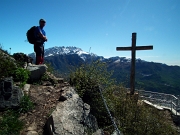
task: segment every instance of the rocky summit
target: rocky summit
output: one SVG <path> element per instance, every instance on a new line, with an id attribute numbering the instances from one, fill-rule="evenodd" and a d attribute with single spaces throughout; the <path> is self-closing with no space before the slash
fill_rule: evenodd
<path id="1" fill-rule="evenodd" d="M 62 78 L 56 78 L 55 75 L 53 79 L 58 80 L 62 80 L 60 81 L 56 81 L 55 80 L 56 84 L 51 84 L 49 81 L 48 86 L 46 81 L 43 82 L 42 85 L 38 85 L 28 84 L 25 85 L 23 91 L 30 96 L 31 99 L 35 105 L 35 108 L 31 111 L 27 113 L 21 115 L 19 119 L 24 121 L 26 125 L 26 126 L 22 132 L 21 130 L 21 135 L 34 135 L 38 134 L 49 135 L 60 135 L 64 134 L 69 135 L 82 135 L 88 133 L 86 132 L 96 133 L 96 135 L 98 135 L 98 125 L 96 119 L 93 115 L 90 114 L 90 106 L 82 101 L 82 100 L 76 92 L 74 88 L 69 85 L 69 83 L 65 82 L 64 82 Z"/>

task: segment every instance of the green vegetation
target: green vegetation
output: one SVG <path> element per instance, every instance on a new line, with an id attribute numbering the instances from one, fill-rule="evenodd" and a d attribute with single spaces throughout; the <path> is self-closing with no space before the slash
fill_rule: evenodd
<path id="1" fill-rule="evenodd" d="M 143 62 L 141 63 L 136 63 L 136 81 L 135 83 L 136 89 L 143 89 L 147 91 L 153 91 L 170 94 L 179 95 L 180 93 L 180 86 L 179 84 L 180 80 L 179 75 L 180 77 L 180 67 L 176 66 L 169 66 L 158 63 L 148 62 Z M 116 78 L 117 82 L 123 82 L 126 88 L 127 87 L 131 87 L 129 86 L 130 82 L 130 70 L 129 66 L 124 67 L 123 63 L 122 65 L 118 65 L 110 66 L 109 65 L 108 70 L 114 70 L 114 75 L 113 73 L 112 77 Z M 128 74 L 128 79 L 127 77 Z"/>
<path id="2" fill-rule="evenodd" d="M 127 92 L 122 85 L 117 86 L 111 78 L 111 73 L 109 73 L 105 64 L 99 61 L 98 61 L 85 65 L 83 65 L 76 69 L 77 70 L 70 75 L 71 84 L 75 86 L 79 95 L 81 96 L 84 102 L 88 103 L 91 107 L 91 113 L 97 118 L 98 124 L 104 130 L 112 133 L 114 129 L 113 128 L 108 115 L 101 98 L 99 91 L 99 85 L 103 86 L 103 94 L 107 102 L 111 112 L 120 130 L 125 135 L 168 135 L 172 134 L 177 135 L 176 131 L 172 128 L 166 117 L 164 112 L 161 112 L 154 108 L 152 108 L 134 99 L 133 97 L 127 96 Z"/>
<path id="3" fill-rule="evenodd" d="M 178 66 L 169 66 L 164 64 L 151 62 L 139 61 L 141 62 L 136 62 L 136 89 L 143 89 L 147 91 L 152 91 L 161 92 L 169 94 L 180 95 L 180 84 L 179 86 L 180 78 L 180 67 Z M 59 55 L 51 57 L 47 57 L 46 60 L 51 63 L 54 68 L 59 71 L 60 74 L 64 75 L 63 78 L 68 75 L 70 71 L 74 71 L 80 64 L 84 63 L 84 62 L 79 56 L 74 54 L 75 55 Z M 107 63 L 108 71 L 114 71 L 112 75 L 112 78 L 116 79 L 117 83 L 123 83 L 125 87 L 129 87 L 130 81 L 130 70 L 131 70 L 130 66 L 131 66 L 129 62 L 125 61 L 125 58 L 120 58 L 124 61 L 116 64 L 113 59 L 108 59 L 102 60 Z M 87 57 L 87 62 L 92 61 L 90 60 L 95 59 L 97 58 L 92 58 L 92 59 Z"/>
<path id="4" fill-rule="evenodd" d="M 106 86 L 106 88 L 109 88 L 114 82 L 113 78 L 112 80 L 111 78 L 112 72 L 109 72 L 108 73 L 106 64 L 99 61 L 95 61 L 89 64 L 84 64 L 80 66 L 80 67 L 76 69 L 76 71 L 71 73 L 70 76 L 71 83 L 76 87 L 77 91 L 82 98 L 85 93 L 83 92 L 92 92 L 94 88 L 96 88 L 100 85 Z"/>
<path id="5" fill-rule="evenodd" d="M 22 68 L 18 68 L 14 71 L 13 76 L 14 74 L 14 81 L 20 81 L 21 82 L 20 87 L 23 87 L 27 82 L 29 78 L 30 72 L 27 70 Z"/>
<path id="6" fill-rule="evenodd" d="M 20 87 L 23 87 L 27 82 L 28 81 L 30 72 L 28 70 L 24 69 L 21 67 L 20 66 L 14 58 L 10 55 L 9 55 L 7 51 L 3 50 L 1 46 L 0 47 L 0 78 L 3 78 L 13 76 L 14 80 L 14 81 L 19 82 L 20 82 Z"/>
<path id="7" fill-rule="evenodd" d="M 51 64 L 47 62 L 43 63 L 48 67 L 47 70 L 47 72 L 52 73 L 55 71 Z"/>
<path id="8" fill-rule="evenodd" d="M 176 135 L 176 131 L 172 128 L 167 119 L 166 114 L 148 106 L 140 102 L 137 102 L 127 95 L 127 92 L 122 85 L 117 86 L 112 78 L 112 72 L 107 69 L 107 65 L 99 61 L 94 61 L 89 64 L 84 64 L 79 67 L 73 72 L 70 75 L 71 84 L 75 86 L 78 93 L 84 102 L 88 103 L 91 107 L 91 112 L 97 119 L 99 127 L 107 131 L 112 133 L 114 129 L 113 130 L 112 124 L 105 108 L 99 92 L 99 86 L 103 87 L 103 94 L 107 102 L 111 112 L 120 130 L 125 135 L 172 135 L 170 134 Z M 20 113 L 26 113 L 33 109 L 34 105 L 27 94 L 21 100 L 19 109 L 15 111 L 9 110 L 5 112 L 0 117 L 0 135 L 18 135 L 23 128 L 23 122 L 18 119 Z M 15 80 L 21 82 L 21 87 L 28 81 L 29 73 L 28 71 L 18 66 L 8 53 L 4 54 L 4 50 L 0 49 L 0 78 L 6 77 L 13 76 Z M 160 83 L 165 84 L 163 83 L 169 79 L 162 75 L 154 74 L 154 76 L 144 77 L 137 80 L 138 87 L 145 87 L 145 83 L 149 82 L 148 80 L 153 79 L 157 81 L 163 78 L 165 79 Z M 49 80 L 49 76 L 46 74 L 40 79 L 45 80 Z M 126 73 L 118 73 L 123 76 L 120 80 L 124 81 L 122 78 L 126 78 Z M 157 86 L 154 81 L 151 83 L 147 83 L 151 86 L 148 87 Z M 147 74 L 151 74 L 149 73 L 148 68 L 142 72 Z M 50 67 L 48 72 L 53 72 Z M 161 69 L 157 67 L 159 73 Z M 90 134 L 91 129 L 87 129 Z M 145 81 L 141 81 L 144 79 L 145 77 Z M 169 82 L 173 84 L 173 81 Z M 125 69 L 121 71 L 126 71 Z M 117 73 L 113 75 L 118 75 Z"/>
<path id="9" fill-rule="evenodd" d="M 28 95 L 25 94 L 22 98 L 20 103 L 20 107 L 19 112 L 22 113 L 27 113 L 27 112 L 32 110 L 34 108 L 34 104 L 33 103 L 30 99 Z"/>
<path id="10" fill-rule="evenodd" d="M 19 135 L 20 131 L 23 129 L 24 123 L 17 118 L 19 117 L 18 113 L 15 112 L 11 110 L 6 111 L 3 115 L 1 119 L 0 117 L 0 135 Z"/>
<path id="11" fill-rule="evenodd" d="M 26 54 L 22 53 L 15 53 L 11 56 L 16 60 L 16 65 L 17 63 L 18 67 L 24 67 L 24 61 L 26 61 L 25 56 L 26 58 Z"/>
<path id="12" fill-rule="evenodd" d="M 34 108 L 34 105 L 30 99 L 29 96 L 25 95 L 24 95 L 21 100 L 20 103 L 20 108 L 17 110 L 8 110 L 5 112 L 3 112 L 2 118 L 0 115 L 0 135 L 19 135 L 20 131 L 23 129 L 24 125 L 24 124 L 21 120 L 17 119 L 19 118 L 19 114 L 22 113 L 26 113 Z"/>
<path id="13" fill-rule="evenodd" d="M 20 113 L 25 113 L 33 109 L 34 106 L 32 102 L 29 97 L 30 96 L 24 95 L 26 96 L 23 96 L 20 102 L 20 108 L 17 110 L 9 110 L 0 113 L 0 135 L 19 135 L 20 131 L 23 129 L 24 125 L 24 123 L 20 120 L 18 119 Z M 23 87 L 26 82 L 27 84 L 27 82 L 29 78 L 29 74 L 30 72 L 28 70 L 21 68 L 21 66 L 13 59 L 11 55 L 9 55 L 7 51 L 3 50 L 1 46 L 0 47 L 0 79 L 3 78 L 12 76 L 14 80 L 15 81 L 20 82 L 20 87 Z"/>
<path id="14" fill-rule="evenodd" d="M 29 96 L 25 95 L 26 96 L 23 96 L 20 102 L 20 108 L 17 110 L 8 110 L 2 113 L 2 115 L 0 115 L 0 135 L 19 135 L 20 131 L 23 129 L 24 125 L 23 121 L 19 120 L 19 117 L 20 113 L 26 113 L 33 109 L 34 107 L 34 105 L 30 99 Z"/>
<path id="15" fill-rule="evenodd" d="M 115 86 L 113 90 L 106 92 L 106 99 L 107 99 L 115 118 L 119 128 L 124 134 L 125 135 L 130 135 L 134 134 L 139 135 L 176 135 L 177 133 L 171 126 L 165 113 L 158 110 L 145 104 L 141 101 L 136 102 L 135 100 L 132 100 L 136 97 L 131 97 L 127 95 L 127 91 L 121 86 Z"/>
<path id="16" fill-rule="evenodd" d="M 9 55 L 7 51 L 3 50 L 1 44 L 0 47 L 0 78 L 7 77 L 11 76 L 13 73 L 13 72 L 17 67 L 15 63 L 15 59 L 14 61 L 13 58 Z"/>

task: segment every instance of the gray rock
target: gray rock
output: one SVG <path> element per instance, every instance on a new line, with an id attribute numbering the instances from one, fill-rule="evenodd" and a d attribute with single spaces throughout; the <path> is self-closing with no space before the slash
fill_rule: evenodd
<path id="1" fill-rule="evenodd" d="M 27 96 L 29 94 L 30 84 L 25 84 L 23 90 L 25 94 L 26 92 Z"/>
<path id="2" fill-rule="evenodd" d="M 6 108 L 15 108 L 19 107 L 21 98 L 22 98 L 23 94 L 22 90 L 18 87 L 17 86 L 13 86 L 13 83 L 12 78 L 7 78 L 3 79 L 0 83 L 0 110 L 2 110 Z"/>
<path id="3" fill-rule="evenodd" d="M 47 69 L 47 66 L 45 65 L 28 65 L 27 70 L 31 71 L 30 72 L 30 79 L 33 80 L 37 80 L 41 78 L 43 76 Z"/>
<path id="4" fill-rule="evenodd" d="M 28 131 L 27 135 L 37 135 L 39 134 L 35 131 Z"/>
<path id="5" fill-rule="evenodd" d="M 58 104 L 55 111 L 54 110 L 52 114 L 53 120 L 53 124 L 55 131 L 54 133 L 57 135 L 81 135 L 86 134 L 87 129 L 88 130 L 91 130 L 92 133 L 98 130 L 98 127 L 97 122 L 95 117 L 90 114 L 90 106 L 82 101 L 82 100 L 72 87 L 65 87 L 65 89 L 63 89 L 63 96 L 67 99 L 63 102 L 58 103 Z M 52 126 L 49 126 L 49 130 L 50 128 Z"/>

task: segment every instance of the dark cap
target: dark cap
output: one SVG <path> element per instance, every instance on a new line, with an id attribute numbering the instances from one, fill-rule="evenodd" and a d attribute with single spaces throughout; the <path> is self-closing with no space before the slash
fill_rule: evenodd
<path id="1" fill-rule="evenodd" d="M 40 18 L 39 23 L 42 22 L 47 22 L 43 19 L 41 19 Z"/>

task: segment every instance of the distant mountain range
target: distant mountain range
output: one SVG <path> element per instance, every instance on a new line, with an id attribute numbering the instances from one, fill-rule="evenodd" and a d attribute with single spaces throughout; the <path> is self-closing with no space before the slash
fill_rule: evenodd
<path id="1" fill-rule="evenodd" d="M 114 72 L 112 77 L 116 79 L 117 82 L 122 83 L 127 87 L 129 87 L 130 75 L 131 59 L 124 57 L 116 57 L 104 58 L 103 56 L 99 56 L 95 54 L 86 52 L 79 48 L 75 47 L 65 47 L 61 46 L 63 47 L 54 47 L 47 49 L 45 49 L 45 61 L 49 62 L 54 68 L 56 70 L 60 73 L 67 74 L 83 63 L 87 63 L 93 60 L 98 60 L 99 58 L 102 62 L 106 62 L 108 67 L 108 70 L 113 70 Z M 169 66 L 165 64 L 152 62 L 148 62 L 140 59 L 136 59 L 136 88 L 138 89 L 142 89 L 151 91 L 162 92 L 176 95 L 180 94 L 180 67 L 178 66 Z M 35 57 L 34 53 L 32 53 L 28 56 Z"/>

